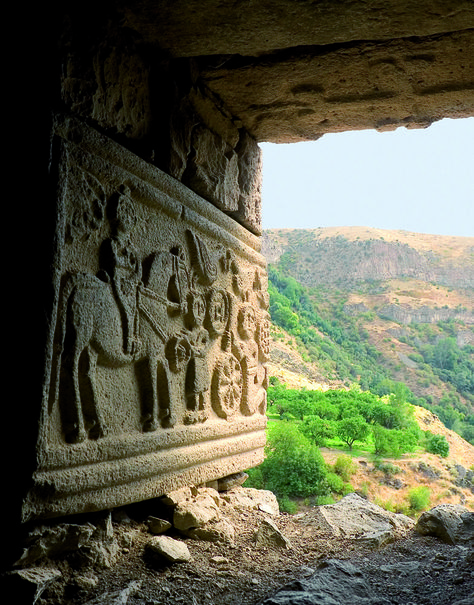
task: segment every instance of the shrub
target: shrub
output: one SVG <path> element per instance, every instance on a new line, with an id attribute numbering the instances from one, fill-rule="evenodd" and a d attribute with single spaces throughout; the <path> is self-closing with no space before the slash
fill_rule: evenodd
<path id="1" fill-rule="evenodd" d="M 327 472 L 324 460 L 318 448 L 313 444 L 300 432 L 295 424 L 287 423 L 278 423 L 269 430 L 266 458 L 260 466 L 266 489 L 273 491 L 277 496 L 300 497 L 315 495 L 327 495 L 329 491 L 329 486 L 326 478 Z"/>
<path id="2" fill-rule="evenodd" d="M 431 453 L 439 455 L 446 458 L 449 454 L 449 444 L 446 439 L 444 435 L 435 434 L 430 436 L 427 441 L 426 450 Z"/>
<path id="3" fill-rule="evenodd" d="M 326 477 L 331 492 L 339 494 L 343 492 L 344 483 L 343 479 L 336 473 L 329 472 Z"/>
<path id="4" fill-rule="evenodd" d="M 280 512 L 284 512 L 290 514 L 296 514 L 298 511 L 298 504 L 287 496 L 281 496 L 277 498 Z"/>
<path id="5" fill-rule="evenodd" d="M 336 473 L 344 480 L 342 481 L 348 482 L 351 478 L 357 471 L 357 465 L 350 456 L 346 455 L 340 455 L 336 460 L 333 467 L 335 473 Z"/>
<path id="6" fill-rule="evenodd" d="M 265 484 L 262 471 L 260 466 L 249 469 L 246 471 L 249 476 L 246 482 L 246 487 L 249 487 L 257 489 L 264 489 Z"/>
<path id="7" fill-rule="evenodd" d="M 375 461 L 374 465 L 377 470 L 379 470 L 385 474 L 390 476 L 394 476 L 396 474 L 401 472 L 401 468 L 389 462 L 379 461 Z"/>
<path id="8" fill-rule="evenodd" d="M 344 483 L 342 491 L 342 496 L 344 496 L 350 493 L 354 493 L 355 491 L 355 489 L 352 484 L 348 483 Z"/>
<path id="9" fill-rule="evenodd" d="M 430 504 L 431 493 L 429 488 L 425 486 L 420 486 L 410 490 L 408 496 L 409 505 L 411 510 L 416 512 L 420 512 L 428 508 Z"/>

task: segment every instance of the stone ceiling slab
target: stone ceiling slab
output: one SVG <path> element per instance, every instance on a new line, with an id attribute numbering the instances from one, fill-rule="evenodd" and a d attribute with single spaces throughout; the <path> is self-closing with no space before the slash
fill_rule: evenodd
<path id="1" fill-rule="evenodd" d="M 474 3 L 470 0 L 347 0 L 341 3 L 330 0 L 250 0 L 233 2 L 218 0 L 136 0 L 132 2 L 123 0 L 124 24 L 140 33 L 147 42 L 155 44 L 175 57 L 190 57 L 221 54 L 237 54 L 245 56 L 257 56 L 275 51 L 302 46 L 316 46 L 360 40 L 384 40 L 414 36 L 424 36 L 461 30 L 474 26 Z"/>
<path id="2" fill-rule="evenodd" d="M 399 126 L 426 127 L 438 119 L 474 116 L 474 3 L 470 0 L 350 0 L 343 2 L 329 1 L 251 0 L 233 3 L 216 0 L 124 1 L 122 7 L 123 25 L 133 30 L 152 48 L 158 49 L 174 62 L 190 61 L 197 67 L 198 79 L 226 113 L 234 117 L 237 128 L 242 126 L 259 142 L 267 141 L 286 143 L 316 139 L 326 133 L 372 128 L 393 129 Z"/>
<path id="3" fill-rule="evenodd" d="M 258 141 L 286 143 L 316 139 L 325 133 L 374 128 L 381 130 L 393 129 L 399 126 L 414 127 L 425 127 L 444 117 L 458 118 L 474 115 L 474 29 L 466 31 L 428 37 L 384 42 L 366 42 L 328 47 L 316 47 L 287 51 L 257 59 L 247 59 L 239 57 L 220 57 L 213 66 L 207 57 L 200 62 L 201 75 L 207 87 L 220 99 L 231 114 L 238 117 L 251 135 Z"/>

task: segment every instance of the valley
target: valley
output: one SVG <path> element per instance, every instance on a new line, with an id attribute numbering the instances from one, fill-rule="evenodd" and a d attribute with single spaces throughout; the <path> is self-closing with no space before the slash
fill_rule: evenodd
<path id="1" fill-rule="evenodd" d="M 398 455 L 377 455 L 372 444 L 373 437 L 355 444 L 353 451 L 334 440 L 320 448 L 327 468 L 331 470 L 339 456 L 351 456 L 356 463 L 349 486 L 390 510 L 409 513 L 410 492 L 426 489 L 429 496 L 426 506 L 447 503 L 463 504 L 474 509 L 474 485 L 471 481 L 474 468 L 474 238 L 450 237 L 354 227 L 308 230 L 271 230 L 264 232 L 263 251 L 268 260 L 271 326 L 269 410 L 270 426 L 277 421 L 274 393 L 280 386 L 296 392 L 339 390 L 366 392 L 383 399 L 395 394 L 409 404 L 422 433 L 438 435 L 450 444 L 446 458 L 426 451 L 422 444 Z M 299 508 L 324 502 L 316 498 L 296 498 Z M 304 421 L 293 416 L 290 408 L 285 420 L 298 424 Z M 316 412 L 308 409 L 308 418 Z"/>

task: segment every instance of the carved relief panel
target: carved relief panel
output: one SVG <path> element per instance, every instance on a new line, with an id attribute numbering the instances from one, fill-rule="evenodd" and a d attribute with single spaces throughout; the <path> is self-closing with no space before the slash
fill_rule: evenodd
<path id="1" fill-rule="evenodd" d="M 24 519 L 100 509 L 157 496 L 181 485 L 208 481 L 258 464 L 263 458 L 267 378 L 265 364 L 268 353 L 268 319 L 265 262 L 259 251 L 259 239 L 176 181 L 86 126 L 67 120 L 59 120 L 56 132 L 59 178 L 57 248 L 54 283 L 56 300 L 50 337 L 38 455 L 39 464 L 24 511 Z"/>

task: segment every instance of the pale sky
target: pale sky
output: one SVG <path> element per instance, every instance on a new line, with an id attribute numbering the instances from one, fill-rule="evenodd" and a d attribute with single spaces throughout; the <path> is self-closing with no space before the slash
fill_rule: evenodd
<path id="1" fill-rule="evenodd" d="M 332 226 L 363 226 L 447 235 L 474 236 L 474 118 L 451 120 L 442 120 L 423 130 L 408 130 L 400 127 L 394 132 L 381 133 L 371 130 L 324 135 L 319 141 L 282 145 L 261 143 L 263 154 L 263 228 L 312 228 Z"/>

